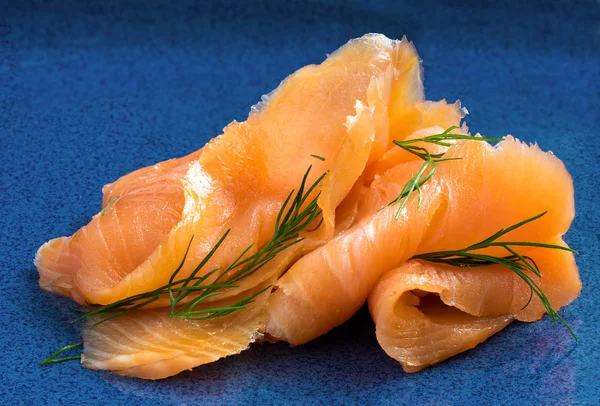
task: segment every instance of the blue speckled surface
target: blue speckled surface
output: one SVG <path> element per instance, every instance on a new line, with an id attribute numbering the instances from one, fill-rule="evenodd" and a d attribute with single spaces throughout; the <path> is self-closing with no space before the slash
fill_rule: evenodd
<path id="1" fill-rule="evenodd" d="M 0 152 L 1 156 L 0 247 L 0 403 L 125 405 L 186 404 L 465 404 L 598 404 L 600 393 L 600 356 L 597 350 L 600 335 L 599 272 L 600 223 L 598 219 L 600 160 L 598 145 L 600 90 L 600 7 L 597 1 L 397 1 L 384 3 L 314 1 L 309 3 L 256 1 L 248 5 L 241 1 L 210 3 L 138 1 L 21 2 L 2 0 L 0 4 Z M 102 185 L 136 168 L 198 149 L 232 119 L 244 120 L 250 106 L 288 74 L 305 64 L 318 62 L 349 39 L 375 31 L 397 38 L 405 34 L 414 41 L 423 60 L 428 99 L 460 98 L 471 113 L 467 120 L 472 129 L 494 137 L 510 133 L 556 152 L 575 178 L 577 215 L 566 240 L 580 251 L 578 260 L 584 285 L 582 296 L 562 313 L 581 339 L 576 345 L 564 329 L 553 327 L 547 318 L 535 324 L 516 323 L 475 349 L 419 374 L 408 375 L 377 346 L 372 323 L 364 309 L 350 322 L 311 344 L 293 349 L 284 344 L 255 346 L 249 351 L 161 382 L 145 382 L 82 369 L 75 362 L 42 369 L 36 364 L 60 346 L 79 340 L 67 301 L 39 291 L 32 261 L 36 250 L 46 239 L 74 232 L 99 210 Z"/>

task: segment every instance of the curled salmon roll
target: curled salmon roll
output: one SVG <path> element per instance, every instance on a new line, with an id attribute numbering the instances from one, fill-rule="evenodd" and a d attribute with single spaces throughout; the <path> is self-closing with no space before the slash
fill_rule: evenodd
<path id="1" fill-rule="evenodd" d="M 515 320 L 528 321 L 538 320 L 546 313 L 546 309 L 537 297 L 532 299 L 529 286 L 517 275 L 506 267 L 498 265 L 463 268 L 420 261 L 410 261 L 382 275 L 368 298 L 369 309 L 376 325 L 377 339 L 385 352 L 400 363 L 406 372 L 416 372 L 476 346 Z M 566 305 L 580 294 L 581 284 L 572 252 L 534 248 L 525 253 L 537 263 L 542 275 L 538 284 L 556 311 Z M 547 243 L 566 246 L 559 238 Z"/>

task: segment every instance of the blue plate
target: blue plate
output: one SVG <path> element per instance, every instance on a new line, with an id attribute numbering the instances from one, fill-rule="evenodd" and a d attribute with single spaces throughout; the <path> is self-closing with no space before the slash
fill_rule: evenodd
<path id="1" fill-rule="evenodd" d="M 599 191 L 600 10 L 596 1 L 450 1 L 330 2 L 220 1 L 212 3 L 138 1 L 13 2 L 0 7 L 0 149 L 2 156 L 0 207 L 1 320 L 0 397 L 2 403 L 41 404 L 145 405 L 166 404 L 459 404 L 598 404 L 600 391 L 598 339 L 600 328 L 598 259 L 600 246 Z M 73 233 L 100 209 L 101 186 L 132 170 L 198 149 L 233 119 L 244 120 L 251 106 L 299 66 L 322 61 L 327 53 L 365 32 L 381 32 L 395 39 L 405 34 L 414 42 L 424 62 L 427 99 L 460 99 L 471 113 L 466 119 L 471 129 L 493 137 L 509 133 L 557 153 L 571 173 L 575 183 L 577 216 L 565 240 L 581 252 L 577 257 L 584 285 L 581 297 L 561 312 L 580 338 L 577 344 L 563 327 L 554 327 L 547 317 L 535 324 L 515 323 L 475 349 L 418 374 L 407 374 L 378 347 L 369 314 L 363 309 L 353 320 L 310 344 L 293 349 L 285 344 L 255 345 L 245 353 L 157 382 L 129 379 L 81 368 L 76 362 L 41 368 L 37 363 L 64 344 L 79 341 L 69 301 L 41 292 L 32 261 L 37 248 L 49 238 Z"/>

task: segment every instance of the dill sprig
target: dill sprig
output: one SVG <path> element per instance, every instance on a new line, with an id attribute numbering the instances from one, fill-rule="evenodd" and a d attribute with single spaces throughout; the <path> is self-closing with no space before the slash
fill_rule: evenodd
<path id="1" fill-rule="evenodd" d="M 168 296 L 170 303 L 168 316 L 191 320 L 205 320 L 227 315 L 248 305 L 257 296 L 270 288 L 269 286 L 228 306 L 203 309 L 196 309 L 200 304 L 211 297 L 223 294 L 225 290 L 240 287 L 236 283 L 252 275 L 274 258 L 279 253 L 303 240 L 298 235 L 304 230 L 320 215 L 321 211 L 317 203 L 320 191 L 309 201 L 311 195 L 327 173 L 322 174 L 309 188 L 306 184 L 312 167 L 311 165 L 304 175 L 298 191 L 292 190 L 285 200 L 277 216 L 274 235 L 265 246 L 252 255 L 245 257 L 254 245 L 248 246 L 224 271 L 219 267 L 210 270 L 202 275 L 198 276 L 229 234 L 228 229 L 187 278 L 176 279 L 184 265 L 194 236 L 190 241 L 179 265 L 170 278 L 167 284 L 155 290 L 132 296 L 104 306 L 94 305 L 98 307 L 86 313 L 74 321 L 80 321 L 104 316 L 96 325 L 144 307 L 164 296 Z M 185 303 L 184 301 L 192 293 L 197 295 Z M 209 284 L 206 280 L 216 274 L 215 279 Z"/>
<path id="2" fill-rule="evenodd" d="M 515 241 L 499 241 L 497 240 L 512 231 L 536 220 L 548 213 L 544 212 L 503 229 L 477 243 L 462 249 L 426 253 L 417 255 L 412 258 L 437 263 L 444 263 L 452 266 L 465 267 L 486 266 L 495 264 L 505 266 L 521 278 L 530 288 L 530 298 L 521 310 L 525 309 L 531 302 L 534 292 L 538 297 L 555 325 L 559 321 L 566 327 L 573 337 L 578 340 L 573 331 L 560 315 L 554 310 L 548 298 L 533 278 L 526 272 L 529 271 L 539 278 L 543 277 L 536 263 L 531 257 L 519 254 L 514 247 L 523 246 L 562 250 L 576 253 L 576 251 L 566 246 L 533 242 Z M 475 252 L 490 247 L 500 247 L 505 249 L 509 255 L 503 257 L 483 254 Z"/>
<path id="3" fill-rule="evenodd" d="M 54 353 L 49 357 L 41 362 L 40 365 L 41 366 L 59 363 L 74 360 L 81 359 L 81 355 L 61 358 L 55 358 L 64 352 L 69 350 L 73 348 L 81 346 L 84 342 L 78 342 L 80 343 L 71 344 L 64 347 Z"/>
<path id="4" fill-rule="evenodd" d="M 116 196 L 107 203 L 106 207 L 102 210 L 101 215 L 103 217 L 104 217 L 106 213 L 110 206 L 116 202 L 119 198 L 119 196 Z"/>
<path id="5" fill-rule="evenodd" d="M 393 143 L 408 152 L 422 159 L 424 162 L 420 169 L 406 184 L 398 196 L 387 205 L 390 206 L 400 203 L 397 211 L 395 217 L 397 219 L 408 202 L 409 199 L 416 190 L 418 194 L 418 200 L 417 207 L 419 207 L 422 199 L 422 192 L 421 188 L 426 182 L 432 178 L 437 169 L 437 163 L 452 160 L 460 160 L 460 157 L 450 158 L 443 159 L 445 152 L 436 154 L 431 154 L 426 148 L 414 145 L 417 143 L 425 143 L 447 147 L 453 145 L 447 141 L 464 140 L 495 142 L 503 140 L 503 138 L 496 138 L 474 137 L 468 135 L 458 134 L 451 134 L 452 131 L 460 128 L 457 126 L 451 126 L 442 133 L 428 136 L 422 138 L 400 141 L 394 139 Z"/>

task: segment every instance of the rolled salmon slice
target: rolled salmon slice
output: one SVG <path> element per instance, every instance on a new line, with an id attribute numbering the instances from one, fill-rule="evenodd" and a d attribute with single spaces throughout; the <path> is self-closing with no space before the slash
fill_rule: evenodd
<path id="1" fill-rule="evenodd" d="M 483 142 L 467 140 L 450 147 L 445 157 L 462 159 L 438 163 L 438 172 L 422 188 L 423 198 L 419 206 L 415 195 L 396 219 L 397 206 L 387 207 L 421 166 L 422 161 L 411 161 L 400 164 L 377 176 L 361 196 L 354 225 L 327 243 L 298 260 L 276 283 L 276 289 L 269 299 L 269 319 L 266 332 L 275 338 L 295 344 L 306 343 L 347 320 L 360 308 L 382 274 L 401 265 L 415 255 L 433 251 L 461 249 L 478 242 L 509 226 L 546 211 L 545 216 L 505 235 L 502 240 L 539 242 L 544 243 L 561 236 L 567 231 L 574 214 L 573 190 L 572 181 L 563 164 L 550 153 L 544 153 L 536 146 L 529 146 L 509 137 L 495 147 Z M 507 255 L 501 248 L 488 248 L 482 253 Z"/>
<path id="2" fill-rule="evenodd" d="M 536 296 L 524 310 L 530 296 L 529 287 L 514 273 L 503 266 L 484 266 L 469 268 L 461 268 L 418 261 L 409 261 L 382 276 L 369 296 L 369 308 L 376 325 L 376 333 L 379 343 L 387 354 L 398 361 L 406 372 L 416 372 L 476 346 L 515 320 L 535 321 L 543 316 L 545 309 Z M 555 311 L 569 303 L 577 297 L 581 289 L 581 283 L 572 252 L 535 248 L 526 252 L 539 265 L 542 275 L 538 284 L 546 294 Z M 559 238 L 547 243 L 565 245 Z"/>

